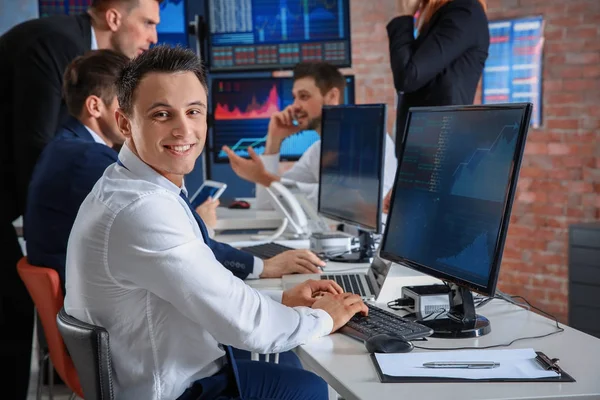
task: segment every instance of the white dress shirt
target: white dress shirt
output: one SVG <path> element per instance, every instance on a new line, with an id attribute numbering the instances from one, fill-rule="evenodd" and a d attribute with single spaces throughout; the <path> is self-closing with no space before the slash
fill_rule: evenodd
<path id="1" fill-rule="evenodd" d="M 91 29 L 91 43 L 90 50 L 98 50 L 98 46 L 94 28 L 92 26 Z"/>
<path id="2" fill-rule="evenodd" d="M 319 140 L 311 145 L 294 165 L 287 171 L 281 175 L 283 181 L 294 181 L 299 190 L 305 194 L 308 200 L 312 201 L 316 207 L 318 200 L 318 190 L 320 161 L 321 141 Z M 386 135 L 383 183 L 383 195 L 385 196 L 392 187 L 394 182 L 397 165 L 397 160 L 395 156 L 395 146 L 393 141 L 387 133 Z M 272 174 L 279 175 L 279 169 L 280 154 L 260 155 L 266 170 Z M 256 184 L 256 199 L 257 208 L 262 209 L 272 209 L 269 199 L 270 197 L 262 185 Z"/>
<path id="3" fill-rule="evenodd" d="M 264 261 L 257 257 L 253 257 L 254 262 L 253 263 L 253 267 L 252 272 L 245 279 L 260 279 L 260 276 L 264 270 Z M 87 126 L 83 124 L 94 140 L 97 143 L 108 145 L 97 133 Z M 207 230 L 211 236 L 214 236 L 214 230 L 207 226 Z"/>
<path id="4" fill-rule="evenodd" d="M 83 125 L 90 134 L 96 143 L 103 144 L 108 146 L 108 145 L 97 133 L 87 126 L 88 125 L 83 124 Z"/>
<path id="5" fill-rule="evenodd" d="M 177 399 L 193 381 L 215 374 L 225 364 L 224 352 L 219 343 L 259 353 L 283 352 L 331 332 L 334 322 L 325 311 L 303 307 L 289 308 L 248 286 L 220 264 L 204 241 L 199 228 L 190 210 L 179 195 L 182 190 L 143 162 L 125 145 L 118 156 L 125 167 L 116 164 L 110 165 L 81 205 L 69 238 L 66 263 L 66 296 L 64 304 L 67 313 L 83 321 L 102 326 L 109 331 L 116 399 Z"/>

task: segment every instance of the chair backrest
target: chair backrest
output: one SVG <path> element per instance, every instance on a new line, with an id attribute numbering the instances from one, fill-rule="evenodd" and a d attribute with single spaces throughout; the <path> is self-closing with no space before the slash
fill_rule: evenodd
<path id="1" fill-rule="evenodd" d="M 62 307 L 56 318 L 58 327 L 77 370 L 86 400 L 113 400 L 114 398 L 109 340 L 108 332 L 104 328 L 81 321 L 67 314 Z"/>
<path id="2" fill-rule="evenodd" d="M 58 274 L 54 269 L 36 266 L 28 263 L 26 255 L 19 260 L 17 267 L 18 274 L 24 283 L 33 301 L 43 328 L 44 335 L 47 343 L 52 363 L 61 378 L 71 390 L 81 397 L 83 393 L 80 384 L 77 372 L 69 355 L 57 326 L 56 317 L 59 311 L 63 306 L 64 299 Z"/>

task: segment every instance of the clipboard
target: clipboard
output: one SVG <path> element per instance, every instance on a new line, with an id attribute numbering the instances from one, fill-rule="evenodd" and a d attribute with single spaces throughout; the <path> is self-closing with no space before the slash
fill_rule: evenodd
<path id="1" fill-rule="evenodd" d="M 467 383 L 490 382 L 557 382 L 561 383 L 576 382 L 574 378 L 562 369 L 558 364 L 559 359 L 552 359 L 548 357 L 542 352 L 536 352 L 537 356 L 535 360 L 540 366 L 546 370 L 553 370 L 559 374 L 557 377 L 532 379 L 528 378 L 505 378 L 483 379 L 452 378 L 434 377 L 410 377 L 394 376 L 383 374 L 376 357 L 373 353 L 369 354 L 376 370 L 381 383 L 387 383 Z"/>

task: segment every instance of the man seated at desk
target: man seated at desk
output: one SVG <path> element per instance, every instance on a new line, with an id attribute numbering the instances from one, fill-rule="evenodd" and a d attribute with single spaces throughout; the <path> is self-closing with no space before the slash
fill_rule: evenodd
<path id="1" fill-rule="evenodd" d="M 28 260 L 31 264 L 57 269 L 64 290 L 67 241 L 79 207 L 106 168 L 117 161 L 117 151 L 112 147 L 121 147 L 125 139 L 121 134 L 116 123 L 115 113 L 118 106 L 115 83 L 118 75 L 129 59 L 109 50 L 96 50 L 75 59 L 68 67 L 64 76 L 63 92 L 71 117 L 44 150 L 36 166 L 29 189 L 24 224 Z M 324 264 L 317 256 L 307 250 L 290 251 L 264 261 L 225 244 L 209 239 L 209 245 L 219 261 L 241 279 L 276 278 L 293 272 L 312 273 L 318 272 L 317 267 Z M 203 219 L 211 219 L 211 213 L 216 213 L 211 204 L 203 211 L 205 204 L 197 208 Z"/>
<path id="2" fill-rule="evenodd" d="M 109 166 L 81 205 L 68 242 L 66 312 L 82 321 L 103 326 L 109 332 L 117 399 L 226 399 L 241 398 L 264 399 L 328 399 L 327 386 L 321 378 L 309 372 L 285 366 L 254 361 L 239 361 L 232 356 L 231 347 L 262 353 L 285 351 L 337 330 L 358 312 L 367 313 L 368 309 L 359 296 L 341 292 L 340 287 L 327 280 L 311 281 L 269 298 L 239 280 L 217 260 L 208 245 L 206 227 L 188 201 L 183 177 L 192 170 L 204 146 L 207 129 L 207 84 L 200 60 L 191 50 L 157 45 L 136 58 L 122 71 L 117 84 L 119 103 L 116 122 L 126 138 L 117 163 Z"/>
<path id="3" fill-rule="evenodd" d="M 321 131 L 322 108 L 326 105 L 341 105 L 345 86 L 345 79 L 336 67 L 324 62 L 303 62 L 296 65 L 293 72 L 293 92 L 294 102 L 283 110 L 272 115 L 269 124 L 264 154 L 259 157 L 252 148 L 247 148 L 251 159 L 245 159 L 237 155 L 227 146 L 222 147 L 229 157 L 232 168 L 240 178 L 256 183 L 257 208 L 268 208 L 268 196 L 264 188 L 269 186 L 274 181 L 286 180 L 295 182 L 296 186 L 316 205 L 318 194 L 320 155 L 320 141 L 314 142 L 291 168 L 279 177 L 279 155 L 282 142 L 292 135 L 304 130 L 315 130 L 320 135 Z M 393 186 L 397 164 L 394 152 L 395 146 L 390 136 L 386 134 L 383 193 L 387 193 Z"/>

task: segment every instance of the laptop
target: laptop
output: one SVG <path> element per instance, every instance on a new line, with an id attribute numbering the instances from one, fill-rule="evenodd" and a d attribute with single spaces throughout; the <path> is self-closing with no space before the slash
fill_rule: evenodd
<path id="1" fill-rule="evenodd" d="M 316 280 L 323 279 L 328 279 L 336 282 L 347 292 L 358 294 L 364 300 L 370 300 L 377 301 L 379 295 L 382 289 L 392 264 L 376 256 L 370 265 L 367 272 L 327 272 L 327 266 L 322 274 L 305 274 L 283 275 L 282 280 L 283 290 L 287 290 L 307 280 L 312 279 Z M 344 269 L 355 268 L 355 264 L 345 264 L 339 263 L 338 265 Z"/>

